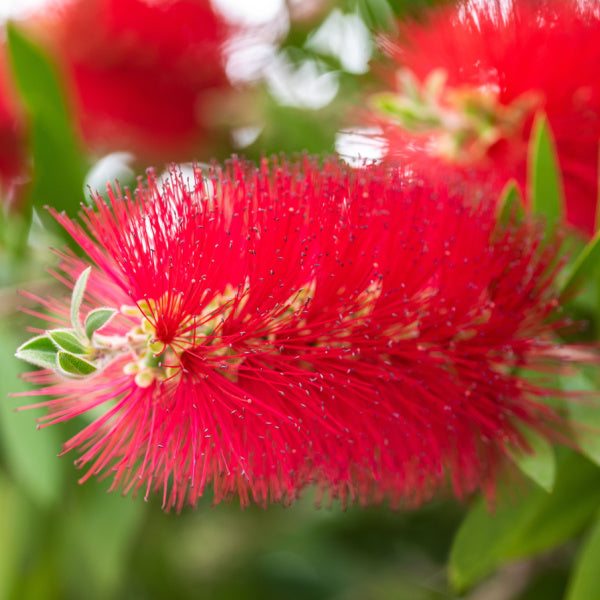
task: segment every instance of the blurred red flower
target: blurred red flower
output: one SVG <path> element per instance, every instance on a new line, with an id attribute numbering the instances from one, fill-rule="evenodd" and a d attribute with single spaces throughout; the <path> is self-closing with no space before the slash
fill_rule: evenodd
<path id="1" fill-rule="evenodd" d="M 211 92 L 227 88 L 222 47 L 227 38 L 227 26 L 207 0 L 66 0 L 42 16 L 37 23 L 41 33 L 52 47 L 65 71 L 84 136 L 93 147 L 99 150 L 130 150 L 145 158 L 170 159 L 187 158 L 206 141 L 209 117 L 205 105 Z"/>
<path id="2" fill-rule="evenodd" d="M 81 314 L 103 306 L 115 309 L 115 317 L 92 334 L 80 335 L 84 369 L 95 373 L 73 379 L 60 375 L 61 368 L 32 372 L 28 378 L 42 387 L 31 394 L 49 397 L 47 425 L 90 412 L 91 423 L 64 445 L 65 452 L 78 448 L 77 466 L 87 468 L 83 481 L 94 475 L 113 476 L 112 489 L 162 491 L 165 508 L 195 504 L 208 484 L 213 484 L 216 503 L 237 493 L 241 502 L 293 501 L 304 485 L 314 481 L 322 493 L 348 501 L 419 504 L 450 483 L 457 497 L 482 487 L 491 496 L 498 471 L 511 448 L 528 448 L 521 428 L 531 428 L 548 438 L 560 437 L 561 417 L 542 401 L 548 392 L 518 375 L 517 368 L 556 368 L 559 357 L 548 318 L 558 305 L 550 288 L 557 270 L 556 245 L 543 243 L 531 223 L 499 227 L 490 202 L 481 202 L 481 188 L 453 187 L 437 168 L 421 175 L 376 167 L 352 169 L 330 161 L 321 166 L 309 158 L 297 163 L 265 161 L 258 168 L 235 160 L 203 177 L 198 169 L 192 182 L 176 171 L 162 183 L 151 173 L 133 194 L 110 189 L 110 205 L 98 197 L 82 214 L 83 225 L 53 213 L 89 257 L 92 266 Z M 71 328 L 67 303 L 38 299 L 48 309 L 52 326 Z M 63 281 L 75 280 L 89 263 L 73 255 L 63 255 Z M 53 338 L 66 357 L 65 374 L 76 360 L 60 333 Z M 53 345 L 44 336 L 41 349 Z"/>
<path id="3" fill-rule="evenodd" d="M 447 78 L 440 91 L 442 105 L 460 105 L 472 124 L 473 108 L 480 111 L 478 139 L 471 138 L 464 130 L 456 131 L 455 141 L 463 147 L 451 149 L 452 158 L 477 169 L 500 189 L 511 176 L 525 186 L 527 143 L 535 110 L 545 110 L 556 140 L 558 155 L 564 178 L 568 221 L 587 234 L 593 233 L 598 177 L 598 146 L 600 142 L 600 14 L 595 2 L 568 0 L 543 0 L 539 2 L 513 0 L 507 3 L 487 2 L 464 3 L 431 11 L 423 21 L 399 23 L 397 36 L 381 38 L 383 49 L 403 71 L 398 91 L 408 96 L 406 75 L 411 72 L 421 85 L 437 71 L 430 83 L 442 74 Z M 388 143 L 388 157 L 417 157 L 419 152 L 437 150 L 436 125 L 427 130 L 426 121 L 432 114 L 421 112 L 422 131 L 415 136 L 415 127 L 401 128 L 394 119 L 384 121 L 383 125 Z M 445 120 L 456 124 L 456 112 Z M 441 154 L 449 155 L 447 145 Z"/>
<path id="4" fill-rule="evenodd" d="M 11 76 L 5 49 L 0 47 L 0 196 L 1 204 L 5 206 L 13 204 L 15 200 L 14 195 L 20 177 L 24 176 L 26 168 L 25 129 L 23 110 L 19 105 Z"/>

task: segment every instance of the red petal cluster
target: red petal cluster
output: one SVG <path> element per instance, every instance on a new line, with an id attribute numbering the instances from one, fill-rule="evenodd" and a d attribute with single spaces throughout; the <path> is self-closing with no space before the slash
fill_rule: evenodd
<path id="1" fill-rule="evenodd" d="M 44 35 L 64 67 L 85 137 L 95 148 L 105 150 L 132 150 L 144 156 L 174 157 L 184 155 L 201 142 L 207 131 L 206 115 L 203 104 L 208 94 L 227 86 L 222 49 L 228 33 L 226 25 L 207 0 L 68 0 L 40 20 Z"/>
<path id="2" fill-rule="evenodd" d="M 468 86 L 497 91 L 502 105 L 509 105 L 523 94 L 533 92 L 539 95 L 541 108 L 546 112 L 556 140 L 560 164 L 564 175 L 568 221 L 588 234 L 592 234 L 597 194 L 598 146 L 600 142 L 600 15 L 595 1 L 545 0 L 538 2 L 512 0 L 508 3 L 482 2 L 463 3 L 431 12 L 424 22 L 400 22 L 398 37 L 383 39 L 383 48 L 400 66 L 409 68 L 422 80 L 435 69 L 444 69 L 448 76 L 448 85 L 455 87 Z M 532 121 L 531 117 L 518 137 L 501 141 L 491 148 L 487 160 L 476 166 L 500 187 L 512 176 L 524 187 L 526 176 L 526 148 Z M 412 153 L 416 145 L 422 151 L 423 142 L 390 125 L 385 127 L 390 156 L 405 156 Z"/>
<path id="3" fill-rule="evenodd" d="M 455 188 L 435 171 L 419 174 L 375 167 L 353 170 L 330 160 L 321 166 L 307 158 L 299 162 L 265 161 L 258 167 L 236 160 L 203 176 L 198 169 L 192 182 L 176 171 L 162 182 L 153 174 L 132 193 L 110 190 L 110 204 L 96 197 L 95 206 L 84 209 L 82 226 L 62 215 L 55 216 L 87 254 L 93 266 L 84 307 L 137 305 L 167 349 L 177 355 L 169 377 L 140 388 L 123 366 L 132 359 L 125 352 L 96 375 L 82 380 L 64 380 L 46 370 L 31 374 L 49 410 L 48 424 L 93 411 L 103 413 L 65 444 L 65 451 L 79 449 L 76 464 L 88 470 L 83 479 L 100 474 L 114 478 L 112 489 L 162 491 L 165 507 L 180 509 L 186 503 L 194 505 L 210 483 L 217 502 L 238 493 L 241 503 L 291 500 L 311 481 L 330 496 L 365 503 L 387 497 L 393 503 L 418 504 L 449 484 L 458 497 L 480 488 L 493 495 L 494 481 L 509 447 L 528 448 L 520 430 L 527 426 L 550 438 L 559 434 L 561 418 L 543 402 L 544 390 L 519 377 L 516 368 L 547 366 L 552 328 L 547 319 L 557 307 L 550 288 L 556 269 L 556 249 L 544 243 L 531 225 L 499 227 L 490 202 L 481 202 L 481 193 L 458 183 Z M 125 311 L 108 325 L 106 335 L 125 334 L 136 320 Z M 63 268 L 71 281 L 88 265 L 80 258 L 64 256 Z M 67 322 L 68 307 L 48 299 L 52 325 Z M 227 306 L 215 302 L 229 293 Z"/>

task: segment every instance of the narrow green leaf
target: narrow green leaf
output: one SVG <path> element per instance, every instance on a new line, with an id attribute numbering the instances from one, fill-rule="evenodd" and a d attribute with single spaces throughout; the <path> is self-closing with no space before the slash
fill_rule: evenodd
<path id="1" fill-rule="evenodd" d="M 75 334 L 74 330 L 53 330 L 48 332 L 48 334 L 55 343 L 58 346 L 63 350 L 75 354 L 86 354 L 86 348 Z"/>
<path id="2" fill-rule="evenodd" d="M 67 352 L 59 351 L 57 357 L 57 363 L 60 371 L 67 376 L 82 377 L 92 374 L 97 370 L 97 367 L 91 363 L 79 357 Z"/>
<path id="3" fill-rule="evenodd" d="M 58 349 L 51 339 L 45 335 L 34 337 L 26 342 L 17 349 L 15 356 L 20 359 L 45 369 L 56 369 L 56 356 Z"/>
<path id="4" fill-rule="evenodd" d="M 510 180 L 505 186 L 501 194 L 498 204 L 498 221 L 504 225 L 506 225 L 512 221 L 519 223 L 522 219 L 525 213 L 524 209 L 523 200 L 518 185 L 515 180 Z"/>
<path id="5" fill-rule="evenodd" d="M 517 452 L 511 454 L 514 462 L 524 474 L 546 491 L 551 492 L 554 486 L 556 471 L 556 464 L 554 451 L 550 443 L 538 434 L 530 430 L 524 431 L 524 436 L 531 447 L 533 453 Z"/>
<path id="6" fill-rule="evenodd" d="M 6 29 L 9 55 L 14 78 L 29 120 L 30 149 L 34 164 L 32 184 L 29 189 L 28 205 L 40 208 L 49 204 L 74 216 L 83 197 L 83 185 L 85 170 L 82 152 L 73 120 L 57 69 L 48 53 L 13 23 L 9 23 Z"/>
<path id="7" fill-rule="evenodd" d="M 597 275 L 600 262 L 600 231 L 597 231 L 595 235 L 587 244 L 577 257 L 569 272 L 568 276 L 561 289 L 561 297 L 566 297 L 572 292 L 575 285 L 582 281 L 587 277 L 591 278 Z"/>
<path id="8" fill-rule="evenodd" d="M 91 338 L 94 332 L 100 329 L 110 321 L 110 320 L 117 312 L 116 310 L 108 308 L 99 308 L 91 311 L 87 316 L 85 320 L 85 331 L 87 338 L 91 340 Z"/>
<path id="9" fill-rule="evenodd" d="M 82 302 L 90 272 L 92 271 L 90 266 L 81 273 L 76 282 L 73 289 L 71 301 L 70 312 L 71 322 L 76 332 L 79 336 L 83 337 L 84 333 L 79 316 Z"/>
<path id="10" fill-rule="evenodd" d="M 561 174 L 554 141 L 546 116 L 540 113 L 536 116 L 533 127 L 529 146 L 528 175 L 528 182 L 533 211 L 545 218 L 547 225 L 547 231 L 551 231 L 554 226 L 564 218 L 564 197 Z"/>
<path id="11" fill-rule="evenodd" d="M 477 501 L 462 524 L 455 538 L 450 557 L 450 577 L 452 585 L 459 591 L 464 591 L 477 583 L 498 567 L 512 560 L 540 552 L 562 543 L 580 532 L 597 510 L 600 499 L 600 469 L 575 452 L 564 450 L 559 455 L 555 486 L 551 495 L 538 487 L 530 488 L 519 500 L 515 499 L 514 491 L 498 499 L 498 507 L 492 515 L 482 500 Z"/>
<path id="12" fill-rule="evenodd" d="M 566 600 L 588 600 L 600 597 L 600 521 L 597 521 L 588 536 L 582 548 L 576 561 L 573 573 L 569 585 Z"/>

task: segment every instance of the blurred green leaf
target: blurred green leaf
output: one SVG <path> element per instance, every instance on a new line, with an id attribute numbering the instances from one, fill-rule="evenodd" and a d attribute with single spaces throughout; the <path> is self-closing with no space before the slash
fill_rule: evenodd
<path id="1" fill-rule="evenodd" d="M 30 148 L 33 159 L 33 179 L 29 193 L 29 206 L 40 207 L 51 205 L 60 211 L 64 210 L 74 217 L 83 198 L 83 186 L 85 167 L 75 127 L 56 68 L 48 54 L 14 24 L 10 22 L 7 27 L 7 35 L 10 60 L 14 77 L 29 118 Z"/>
<path id="2" fill-rule="evenodd" d="M 393 29 L 395 15 L 387 0 L 351 0 L 349 8 L 357 12 L 368 27 L 378 31 Z"/>
<path id="3" fill-rule="evenodd" d="M 498 206 L 498 221 L 505 225 L 514 220 L 517 223 L 521 221 L 525 213 L 523 201 L 518 185 L 515 180 L 510 180 L 505 186 L 501 194 Z"/>
<path id="4" fill-rule="evenodd" d="M 12 284 L 22 272 L 24 259 L 28 257 L 24 247 L 28 238 L 31 222 L 31 215 L 19 213 L 12 211 L 6 211 L 0 206 L 0 286 L 4 286 Z"/>
<path id="5" fill-rule="evenodd" d="M 292 154 L 304 151 L 315 154 L 332 153 L 334 149 L 336 133 L 341 125 L 343 115 L 335 103 L 318 110 L 306 110 L 294 107 L 282 105 L 264 90 L 257 100 L 263 111 L 264 128 L 256 141 L 243 150 L 249 158 L 259 159 L 265 155 L 285 153 Z"/>
<path id="6" fill-rule="evenodd" d="M 539 113 L 536 117 L 533 126 L 529 146 L 528 171 L 528 182 L 533 211 L 545 218 L 547 225 L 547 230 L 551 230 L 564 217 L 564 197 L 560 172 L 553 135 L 549 127 L 547 119 L 544 114 Z"/>
<path id="7" fill-rule="evenodd" d="M 13 407 L 24 404 L 22 400 L 6 400 L 7 394 L 26 391 L 30 387 L 20 378 L 21 364 L 11 355 L 18 344 L 17 337 L 6 323 L 0 323 L 0 391 L 0 437 L 4 458 L 13 478 L 23 486 L 32 498 L 40 505 L 46 506 L 56 504 L 61 496 L 62 478 L 62 464 L 56 456 L 61 448 L 58 431 L 51 427 L 37 431 L 34 420 L 44 412 L 39 410 L 30 410 L 22 412 L 14 412 Z M 36 401 L 42 400 L 37 396 Z"/>
<path id="8" fill-rule="evenodd" d="M 451 3 L 453 0 L 389 0 L 389 4 L 395 14 L 401 17 L 406 17 L 410 16 L 417 17 L 427 10 L 433 7 Z"/>
<path id="9" fill-rule="evenodd" d="M 524 474 L 541 487 L 548 492 L 552 491 L 554 485 L 556 472 L 556 462 L 553 447 L 548 441 L 538 434 L 531 430 L 526 430 L 523 434 L 532 449 L 533 453 L 517 452 L 512 453 L 512 457 L 514 462 Z"/>
<path id="10" fill-rule="evenodd" d="M 484 500 L 480 498 L 469 512 L 456 535 L 450 556 L 449 571 L 450 582 L 456 590 L 463 591 L 473 586 L 494 570 L 497 566 L 503 562 L 504 554 L 504 549 L 514 534 L 513 530 L 527 517 L 518 508 L 529 502 L 529 498 L 522 500 L 520 505 L 516 506 L 511 505 L 503 506 L 491 514 Z"/>
<path id="11" fill-rule="evenodd" d="M 266 123 L 265 128 L 255 144 L 261 150 L 256 154 L 275 154 L 281 152 L 291 154 L 303 151 L 311 153 L 321 153 L 325 147 L 329 152 L 333 152 L 335 137 L 335 130 L 319 126 L 320 120 L 316 112 L 312 113 L 291 107 L 273 105 L 273 121 Z"/>
<path id="12" fill-rule="evenodd" d="M 132 556 L 132 549 L 146 515 L 148 505 L 139 499 L 135 501 L 130 497 L 125 498 L 116 492 L 106 494 L 98 482 L 88 482 L 87 486 L 77 489 L 64 535 L 64 547 L 66 551 L 63 565 L 70 578 L 73 589 L 86 589 L 86 598 L 93 599 L 115 598 L 128 570 Z M 78 557 L 74 563 L 73 556 Z"/>
<path id="13" fill-rule="evenodd" d="M 596 205 L 594 225 L 594 231 L 599 233 L 600 229 L 600 151 L 598 154 L 598 163 L 597 167 L 598 179 L 597 183 L 598 185 L 597 190 Z"/>
<path id="14" fill-rule="evenodd" d="M 490 513 L 484 501 L 477 501 L 462 524 L 455 538 L 450 557 L 450 581 L 458 591 L 463 591 L 476 584 L 498 567 L 514 559 L 538 553 L 553 547 L 569 539 L 580 531 L 596 511 L 600 502 L 600 469 L 581 456 L 571 451 L 563 451 L 557 465 L 557 476 L 554 490 L 550 495 L 538 487 L 530 490 L 518 500 L 503 498 L 499 500 L 500 505 L 494 513 Z"/>
<path id="15" fill-rule="evenodd" d="M 598 389 L 594 382 L 580 370 L 574 375 L 561 377 L 560 382 L 561 387 L 565 390 L 584 393 L 584 398 L 574 398 L 569 404 L 569 411 L 572 424 L 573 435 L 582 453 L 595 463 L 600 466 L 600 406 L 598 402 Z"/>
<path id="16" fill-rule="evenodd" d="M 600 262 L 600 231 L 597 231 L 595 235 L 587 244 L 577 257 L 570 269 L 567 278 L 562 287 L 561 294 L 563 298 L 567 296 L 572 292 L 575 285 L 582 282 L 586 278 L 591 278 L 597 275 Z"/>
<path id="17" fill-rule="evenodd" d="M 27 556 L 26 569 L 26 576 L 19 578 L 18 583 L 9 600 L 64 600 L 66 596 L 64 583 L 61 579 L 59 571 L 56 567 L 56 558 L 55 553 L 57 548 L 52 544 L 53 540 L 45 541 L 42 550 L 37 552 L 34 561 L 31 556 Z M 73 556 L 73 560 L 78 560 L 78 556 Z M 75 591 L 76 598 L 79 591 Z"/>
<path id="18" fill-rule="evenodd" d="M 600 521 L 597 521 L 591 530 L 578 556 L 569 585 L 566 600 L 589 600 L 600 597 Z"/>
<path id="19" fill-rule="evenodd" d="M 28 540 L 24 533 L 24 523 L 28 508 L 19 496 L 17 489 L 4 475 L 0 473 L 0 530 L 2 534 L 0 538 L 0 598 L 9 598 L 11 590 L 20 572 L 21 567 L 20 562 L 22 558 L 24 548 L 27 544 Z"/>

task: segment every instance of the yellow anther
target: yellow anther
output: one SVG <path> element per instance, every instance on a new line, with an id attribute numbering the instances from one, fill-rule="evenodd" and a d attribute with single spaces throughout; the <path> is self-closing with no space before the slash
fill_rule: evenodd
<path id="1" fill-rule="evenodd" d="M 154 334 L 155 330 L 153 325 L 152 324 L 148 319 L 144 319 L 141 324 L 141 328 L 143 333 L 150 334 Z"/>
<path id="2" fill-rule="evenodd" d="M 155 355 L 159 355 L 163 353 L 165 349 L 166 346 L 164 342 L 160 340 L 152 339 L 148 342 L 148 346 L 151 352 Z"/>
<path id="3" fill-rule="evenodd" d="M 138 373 L 140 368 L 138 363 L 136 362 L 128 362 L 123 368 L 123 373 L 127 375 L 132 375 Z"/>
<path id="4" fill-rule="evenodd" d="M 138 372 L 135 377 L 135 382 L 138 386 L 142 388 L 146 388 L 150 387 L 156 378 L 154 373 L 150 369 L 146 369 Z"/>
<path id="5" fill-rule="evenodd" d="M 123 315 L 130 316 L 138 316 L 140 313 L 139 308 L 136 306 L 126 305 L 122 305 L 119 310 Z"/>

